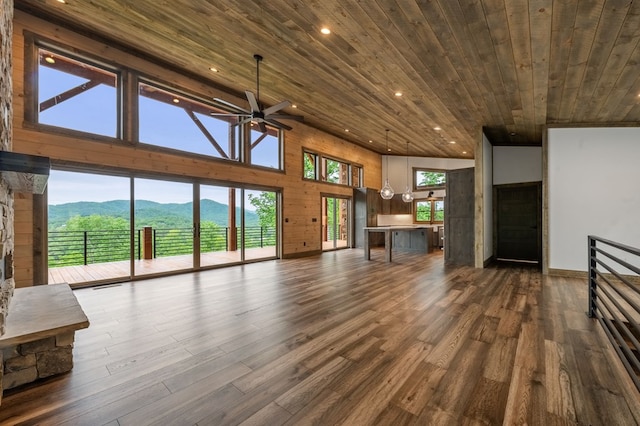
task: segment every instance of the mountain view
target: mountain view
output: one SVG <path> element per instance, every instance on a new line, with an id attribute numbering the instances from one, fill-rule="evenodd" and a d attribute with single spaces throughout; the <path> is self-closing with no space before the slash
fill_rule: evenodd
<path id="1" fill-rule="evenodd" d="M 192 202 L 184 203 L 160 203 L 144 200 L 137 200 L 135 209 L 136 227 L 150 226 L 156 228 L 187 228 L 192 226 L 193 220 L 192 212 L 193 208 Z M 55 205 L 49 205 L 49 231 L 64 228 L 68 221 L 74 217 L 100 216 L 104 217 L 119 218 L 128 221 L 130 205 L 128 200 L 115 200 L 103 202 L 78 202 Z M 209 199 L 201 200 L 201 222 L 212 222 L 221 227 L 226 227 L 228 223 L 228 206 Z M 257 213 L 250 211 L 245 211 L 245 226 L 259 226 L 259 219 Z M 241 209 L 236 207 L 236 216 L 239 224 Z"/>
<path id="2" fill-rule="evenodd" d="M 126 260 L 130 258 L 129 214 L 130 205 L 128 200 L 115 200 L 103 202 L 76 202 L 49 206 L 49 226 L 48 253 L 49 267 L 78 265 Z M 134 257 L 139 259 L 141 255 L 141 228 L 149 226 L 153 228 L 153 249 L 154 257 L 172 256 L 193 253 L 193 203 L 161 203 L 138 199 L 135 204 Z M 212 200 L 201 200 L 200 247 L 202 252 L 223 251 L 227 249 L 228 229 L 228 206 Z M 247 248 L 275 245 L 275 228 L 261 226 L 259 216 L 255 211 L 245 211 L 245 231 L 243 244 Z M 240 232 L 240 220 L 241 208 L 236 207 L 237 232 Z"/>

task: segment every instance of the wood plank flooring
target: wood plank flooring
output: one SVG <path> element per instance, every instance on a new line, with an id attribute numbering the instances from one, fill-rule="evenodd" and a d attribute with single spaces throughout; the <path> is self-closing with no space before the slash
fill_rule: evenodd
<path id="1" fill-rule="evenodd" d="M 76 334 L 74 370 L 68 374 L 6 393 L 0 409 L 0 424 L 137 425 L 425 425 L 530 424 L 631 425 L 640 423 L 639 395 L 609 362 L 610 348 L 597 331 L 598 324 L 586 317 L 586 283 L 575 279 L 546 277 L 530 267 L 492 267 L 485 269 L 444 266 L 441 251 L 427 255 L 398 253 L 391 264 L 385 263 L 383 250 L 373 250 L 372 261 L 364 261 L 362 249 L 347 249 L 301 259 L 262 262 L 202 272 L 74 291 L 92 324 Z"/>

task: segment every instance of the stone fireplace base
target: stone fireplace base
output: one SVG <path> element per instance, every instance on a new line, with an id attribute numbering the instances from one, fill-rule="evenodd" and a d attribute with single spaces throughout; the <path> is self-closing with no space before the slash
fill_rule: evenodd
<path id="1" fill-rule="evenodd" d="M 2 353 L 3 361 L 2 389 L 6 390 L 35 381 L 35 380 L 70 371 L 73 366 L 72 349 L 73 351 L 74 332 L 67 332 L 62 334 L 5 348 Z"/>
<path id="2" fill-rule="evenodd" d="M 54 375 L 70 371 L 73 366 L 72 350 L 76 330 L 88 327 L 89 322 L 68 284 L 56 284 L 16 289 L 10 305 L 6 326 L 6 333 L 0 339 L 0 391 L 12 388 Z"/>

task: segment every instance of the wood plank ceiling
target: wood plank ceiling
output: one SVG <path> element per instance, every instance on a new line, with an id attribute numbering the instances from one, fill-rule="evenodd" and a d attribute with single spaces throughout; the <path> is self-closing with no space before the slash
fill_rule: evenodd
<path id="1" fill-rule="evenodd" d="M 304 115 L 307 124 L 385 154 L 384 129 L 389 128 L 391 154 L 405 154 L 407 140 L 413 155 L 440 157 L 471 158 L 481 127 L 495 145 L 540 145 L 543 124 L 570 123 L 640 123 L 640 2 L 628 0 L 218 0 L 103 0 L 97 1 L 15 0 L 16 7 L 55 20 L 62 20 L 196 74 L 244 99 L 243 90 L 255 90 L 255 52 L 265 56 L 260 69 L 261 101 L 268 106 L 287 98 L 299 107 L 284 112 Z M 328 36 L 319 32 L 324 25 L 332 31 Z M 211 65 L 219 69 L 217 73 L 210 72 Z"/>

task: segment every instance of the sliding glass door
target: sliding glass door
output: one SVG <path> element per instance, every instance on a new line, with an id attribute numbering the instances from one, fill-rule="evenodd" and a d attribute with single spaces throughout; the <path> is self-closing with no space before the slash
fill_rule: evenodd
<path id="1" fill-rule="evenodd" d="M 266 258 L 273 258 L 277 256 L 277 193 L 272 191 L 244 190 L 244 222 L 244 250 L 245 260 L 252 260 Z"/>
<path id="2" fill-rule="evenodd" d="M 49 284 L 60 283 L 67 283 L 71 284 L 92 281 L 96 282 L 126 279 L 130 278 L 131 239 L 130 228 L 130 178 L 52 170 L 48 182 L 48 236 L 47 240 L 48 252 L 48 280 Z"/>
<path id="3" fill-rule="evenodd" d="M 232 263 L 236 263 L 242 261 L 240 246 L 238 239 L 238 230 L 240 226 L 240 209 L 236 207 L 239 190 L 232 188 L 220 186 L 200 185 L 200 221 L 196 221 L 198 228 L 200 255 L 200 267 L 207 267 Z"/>
<path id="4" fill-rule="evenodd" d="M 194 233 L 193 222 L 193 187 L 191 183 L 184 183 L 150 179 L 134 178 L 134 221 L 135 244 L 137 257 L 134 262 L 134 272 L 136 276 L 164 273 L 180 270 L 188 270 L 193 268 L 193 237 Z"/>
<path id="5" fill-rule="evenodd" d="M 111 176 L 52 170 L 48 188 L 48 259 L 49 283 L 79 284 L 122 281 L 136 277 L 158 275 L 278 257 L 278 192 L 155 179 Z"/>

